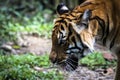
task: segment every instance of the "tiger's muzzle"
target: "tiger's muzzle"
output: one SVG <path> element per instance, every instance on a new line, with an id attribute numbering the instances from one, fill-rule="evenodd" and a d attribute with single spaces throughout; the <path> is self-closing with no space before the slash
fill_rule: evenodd
<path id="1" fill-rule="evenodd" d="M 64 70 L 69 71 L 74 71 L 78 66 L 78 57 L 77 57 L 73 55 L 69 55 L 65 53 L 55 53 L 55 51 L 51 51 L 49 58 L 50 60 L 53 64 L 54 65 L 56 65 L 60 67 Z"/>

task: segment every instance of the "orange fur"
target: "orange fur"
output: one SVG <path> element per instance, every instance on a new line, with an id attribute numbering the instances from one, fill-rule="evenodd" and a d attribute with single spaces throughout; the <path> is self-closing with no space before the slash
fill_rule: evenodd
<path id="1" fill-rule="evenodd" d="M 56 31 L 60 30 L 60 26 L 62 25 L 67 31 L 68 32 L 70 31 L 68 30 L 70 22 L 72 22 L 77 25 L 78 24 L 79 24 L 81 20 L 81 16 L 87 8 L 88 9 L 92 11 L 92 15 L 88 24 L 88 28 L 81 31 L 80 35 L 83 43 L 84 43 L 90 46 L 93 46 L 94 42 L 93 39 L 97 37 L 95 36 L 101 36 L 102 34 L 102 37 L 98 38 L 102 43 L 117 55 L 118 59 L 118 63 L 117 67 L 116 76 L 115 80 L 119 80 L 120 78 L 120 35 L 119 37 L 120 33 L 120 1 L 116 0 L 87 0 L 81 4 L 73 9 L 73 10 L 68 12 L 61 15 L 60 14 L 58 18 L 56 18 L 55 23 L 54 29 L 52 33 L 52 47 L 51 51 L 50 56 L 51 61 L 55 61 L 53 60 L 58 59 L 60 61 L 62 61 L 68 57 L 65 52 L 67 50 L 69 43 L 70 40 L 65 40 L 67 41 L 66 44 L 61 46 L 56 43 L 58 43 L 57 40 L 58 40 L 57 37 L 58 32 Z M 75 41 L 78 41 L 77 37 L 75 37 L 76 35 L 76 31 L 75 33 L 73 29 L 74 34 L 73 32 L 72 36 L 74 36 L 77 40 Z M 68 37 L 68 34 L 66 33 L 67 34 L 66 36 Z M 74 28 L 73 24 L 72 27 Z M 70 39 L 72 39 L 73 38 L 68 38 Z M 66 23 L 66 24 L 64 23 L 65 21 Z M 61 23 L 60 21 L 61 19 Z M 102 24 L 102 28 L 101 26 Z M 63 25 L 64 24 L 66 25 Z"/>

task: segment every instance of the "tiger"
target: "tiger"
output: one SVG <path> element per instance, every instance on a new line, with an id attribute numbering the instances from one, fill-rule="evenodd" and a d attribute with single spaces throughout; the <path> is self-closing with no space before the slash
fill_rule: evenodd
<path id="1" fill-rule="evenodd" d="M 120 2 L 117 0 L 85 0 L 85 1 L 71 10 L 64 4 L 63 3 L 58 5 L 57 8 L 57 12 L 58 16 L 54 21 L 54 26 L 52 32 L 52 46 L 51 51 L 49 57 L 52 63 L 60 66 L 68 71 L 73 71 L 77 68 L 78 64 L 78 60 L 82 58 L 90 53 L 94 51 L 94 44 L 97 43 L 101 45 L 105 46 L 114 53 L 116 54 L 117 58 L 117 66 L 116 71 L 115 80 L 119 80 L 120 78 L 120 37 L 119 38 L 120 32 Z"/>

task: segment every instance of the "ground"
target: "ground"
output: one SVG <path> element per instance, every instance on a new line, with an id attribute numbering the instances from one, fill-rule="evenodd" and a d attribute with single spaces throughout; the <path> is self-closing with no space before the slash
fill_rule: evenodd
<path id="1" fill-rule="evenodd" d="M 51 49 L 51 39 L 40 38 L 40 37 L 25 35 L 27 36 L 23 36 L 23 39 L 19 40 L 18 40 L 17 44 L 23 47 L 20 49 L 15 49 L 8 47 L 14 54 L 26 53 L 27 52 L 33 53 L 38 55 L 45 54 L 49 54 Z M 74 72 L 68 72 L 70 73 L 64 72 L 63 71 L 65 78 L 65 80 L 113 80 L 115 72 L 113 68 L 103 69 L 98 69 L 92 70 L 87 67 L 83 66 L 79 66 Z M 100 48 L 97 50 L 101 50 L 105 53 L 109 52 L 107 51 L 105 51 L 107 50 L 103 47 L 96 45 L 98 46 L 95 46 Z M 111 55 L 106 55 L 106 54 L 103 56 L 109 58 L 107 59 L 111 58 L 110 59 L 112 58 Z M 6 45 L 8 46 L 8 42 Z M 9 45 L 13 45 L 11 44 L 9 43 Z M 5 47 L 4 45 L 3 47 Z"/>
<path id="2" fill-rule="evenodd" d="M 24 39 L 27 43 L 28 41 L 29 46 L 27 48 L 28 51 L 35 54 L 39 55 L 48 53 L 49 54 L 50 53 L 51 45 L 51 41 L 52 40 L 43 38 L 31 36 L 24 36 Z"/>
<path id="3" fill-rule="evenodd" d="M 88 67 L 79 66 L 76 71 L 68 73 L 65 74 L 65 80 L 113 80 L 114 76 L 115 73 L 113 69 L 111 68 L 106 69 L 107 72 L 104 71 L 106 70 L 100 69 L 92 70 L 88 69 Z M 29 48 L 28 46 L 29 51 L 33 52 L 37 54 L 43 54 L 48 53 L 48 54 L 50 53 L 51 45 L 51 40 L 49 39 L 40 38 L 31 36 L 28 37 L 30 38 L 26 37 L 25 38 L 30 44 Z M 101 50 L 105 53 L 109 52 L 105 49 L 107 48 L 105 48 L 97 45 L 95 46 L 100 48 L 97 50 Z M 109 56 L 108 54 L 107 57 Z M 111 58 L 110 56 L 109 58 Z"/>

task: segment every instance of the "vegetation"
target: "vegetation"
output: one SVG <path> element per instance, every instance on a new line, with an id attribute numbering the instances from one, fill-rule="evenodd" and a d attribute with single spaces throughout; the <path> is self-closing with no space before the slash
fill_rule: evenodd
<path id="1" fill-rule="evenodd" d="M 114 60 L 109 61 L 104 59 L 102 55 L 103 54 L 99 52 L 95 52 L 92 54 L 90 54 L 85 57 L 81 59 L 79 63 L 83 65 L 87 65 L 89 67 L 93 69 L 96 68 L 101 67 L 102 68 L 115 67 L 116 65 L 116 61 Z"/>
<path id="2" fill-rule="evenodd" d="M 0 29 L 1 27 L 0 32 L 0 36 L 1 34 L 0 40 L 4 41 L 9 40 L 7 41 L 12 40 L 16 40 L 16 34 L 20 33 L 18 32 L 27 33 L 34 33 L 40 36 L 50 38 L 51 30 L 53 26 L 53 17 L 55 16 L 51 16 L 53 12 L 54 11 L 52 11 L 48 9 L 44 9 L 42 4 L 42 3 L 39 2 L 39 0 L 34 1 L 32 0 L 28 1 L 26 0 L 22 1 L 14 0 L 5 0 L 7 1 L 2 1 L 1 5 L 0 6 L 1 6 L 0 13 L 1 11 L 0 16 L 1 16 L 0 19 L 0 25 L 1 23 Z M 2 5 L 3 4 L 5 5 Z"/>
<path id="3" fill-rule="evenodd" d="M 49 58 L 48 60 L 48 55 L 44 55 L 40 56 L 35 55 L 28 53 L 30 54 L 14 55 L 1 55 L 0 58 L 0 80 L 17 80 L 15 79 L 20 80 L 63 80 L 64 78 L 63 73 L 59 71 L 56 71 L 56 68 L 49 69 L 50 65 Z M 99 67 L 103 68 L 112 67 L 116 66 L 116 62 L 114 61 L 106 61 L 101 54 L 102 53 L 95 53 L 91 54 L 80 60 L 80 63 L 88 66 L 89 68 L 94 69 Z M 42 69 L 41 70 L 37 70 L 36 71 L 35 66 L 40 66 L 38 67 Z"/>
<path id="4" fill-rule="evenodd" d="M 60 72 L 56 72 L 56 70 L 54 69 L 52 69 L 48 71 L 43 70 L 39 71 L 37 71 L 33 68 L 36 66 L 39 66 L 41 68 L 48 68 L 50 65 L 50 61 L 49 63 L 48 57 L 47 55 L 39 56 L 34 55 L 30 54 L 23 54 L 21 55 L 1 55 L 0 58 L 0 80 L 17 80 L 15 79 L 20 80 L 63 80 L 63 76 Z"/>
<path id="5" fill-rule="evenodd" d="M 39 36 L 43 36 L 49 38 L 50 38 L 51 32 L 51 30 L 53 26 L 52 21 L 47 23 L 45 23 L 44 16 L 43 18 L 41 13 L 39 13 L 37 14 L 31 18 L 23 17 L 23 21 L 20 22 L 19 20 L 17 21 L 16 22 L 14 17 L 13 20 L 7 21 L 9 22 L 3 21 L 2 24 L 2 28 L 0 32 L 1 36 L 1 38 L 7 39 L 8 41 L 8 39 L 13 40 L 15 40 L 16 36 L 16 34 L 20 32 L 25 33 L 35 33 L 39 35 Z"/>

